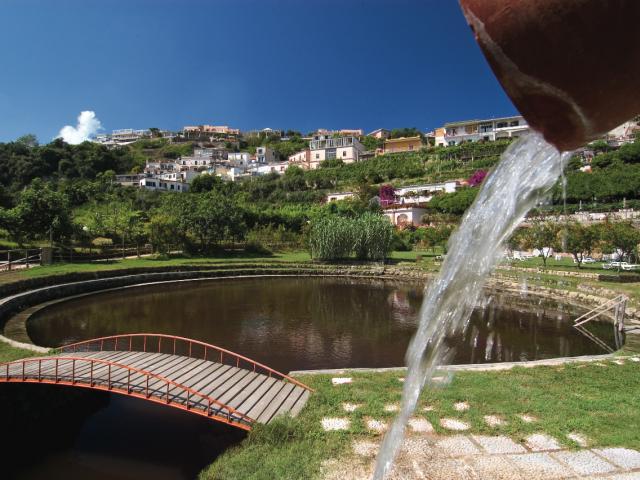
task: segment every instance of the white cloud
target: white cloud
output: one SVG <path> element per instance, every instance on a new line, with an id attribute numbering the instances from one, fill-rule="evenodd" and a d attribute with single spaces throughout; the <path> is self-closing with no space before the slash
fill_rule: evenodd
<path id="1" fill-rule="evenodd" d="M 68 125 L 63 127 L 60 131 L 58 137 L 62 139 L 69 144 L 76 145 L 88 140 L 102 128 L 100 120 L 96 116 L 95 111 L 82 111 L 78 117 L 78 121 L 76 127 Z"/>

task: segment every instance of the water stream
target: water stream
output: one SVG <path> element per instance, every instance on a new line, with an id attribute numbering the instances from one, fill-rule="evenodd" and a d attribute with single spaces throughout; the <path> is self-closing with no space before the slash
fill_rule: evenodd
<path id="1" fill-rule="evenodd" d="M 463 218 L 459 228 L 450 239 L 448 253 L 440 274 L 427 288 L 421 309 L 418 329 L 410 344 L 406 354 L 407 373 L 404 384 L 401 410 L 383 441 L 374 473 L 374 480 L 382 480 L 390 470 L 403 440 L 405 427 L 417 404 L 421 390 L 430 380 L 438 366 L 447 363 L 454 353 L 453 348 L 447 345 L 446 338 L 465 330 L 474 307 L 480 299 L 483 283 L 503 255 L 504 244 L 528 211 L 546 195 L 556 182 L 570 155 L 561 153 L 538 134 L 534 133 L 515 141 L 503 154 L 500 163 L 485 181 L 475 201 Z"/>

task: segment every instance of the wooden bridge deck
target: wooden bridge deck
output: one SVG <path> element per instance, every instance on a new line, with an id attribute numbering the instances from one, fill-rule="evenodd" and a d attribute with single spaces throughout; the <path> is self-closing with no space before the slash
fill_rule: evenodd
<path id="1" fill-rule="evenodd" d="M 257 366 L 264 367 L 254 362 L 253 368 L 244 368 L 208 359 L 191 356 L 162 352 L 158 341 L 158 352 L 149 351 L 92 349 L 71 352 L 65 346 L 65 351 L 51 356 L 25 359 L 0 365 L 0 382 L 51 383 L 76 386 L 111 391 L 137 397 L 187 410 L 248 430 L 254 422 L 268 423 L 281 414 L 297 415 L 306 403 L 310 395 L 310 389 L 291 378 L 270 369 L 263 374 Z M 230 357 L 237 366 L 243 357 Z"/>

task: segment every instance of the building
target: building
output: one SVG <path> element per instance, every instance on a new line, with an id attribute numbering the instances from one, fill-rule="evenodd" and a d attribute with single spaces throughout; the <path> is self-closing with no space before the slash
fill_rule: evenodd
<path id="1" fill-rule="evenodd" d="M 129 187 L 137 187 L 140 185 L 140 181 L 148 176 L 148 174 L 125 174 L 121 175 L 116 175 L 116 182 L 122 186 Z"/>
<path id="2" fill-rule="evenodd" d="M 448 144 L 445 137 L 446 130 L 443 126 L 434 130 L 434 145 L 437 146 L 447 146 Z"/>
<path id="3" fill-rule="evenodd" d="M 260 176 L 275 173 L 282 175 L 288 167 L 288 162 L 280 162 L 276 163 L 265 164 L 257 163 L 249 168 L 247 171 L 253 175 Z"/>
<path id="4" fill-rule="evenodd" d="M 175 162 L 175 169 L 183 171 L 186 170 L 202 171 L 205 170 L 217 162 L 215 159 L 209 157 L 195 156 L 185 156 L 178 158 Z"/>
<path id="5" fill-rule="evenodd" d="M 353 198 L 357 195 L 353 192 L 348 191 L 350 192 L 336 192 L 327 194 L 327 202 L 330 202 L 339 201 L 347 199 Z"/>
<path id="6" fill-rule="evenodd" d="M 139 184 L 140 188 L 143 188 L 149 190 L 172 191 L 177 192 L 184 192 L 188 191 L 189 185 L 188 183 L 181 180 L 175 180 L 163 179 L 155 177 L 148 177 L 140 180 Z"/>
<path id="7" fill-rule="evenodd" d="M 119 129 L 112 132 L 111 137 L 112 141 L 118 144 L 126 144 L 134 142 L 143 138 L 147 138 L 151 136 L 150 130 Z"/>
<path id="8" fill-rule="evenodd" d="M 233 152 L 227 154 L 227 160 L 230 166 L 237 167 L 246 167 L 250 164 L 251 160 L 251 154 L 247 152 Z"/>
<path id="9" fill-rule="evenodd" d="M 191 134 L 202 135 L 212 134 L 231 135 L 239 135 L 241 130 L 232 128 L 228 126 L 199 125 L 197 126 L 187 126 L 183 127 L 183 132 L 187 135 Z"/>
<path id="10" fill-rule="evenodd" d="M 227 157 L 227 150 L 223 148 L 214 148 L 196 147 L 194 149 L 193 156 L 198 157 L 207 158 L 217 160 L 225 160 Z"/>
<path id="11" fill-rule="evenodd" d="M 117 130 L 113 130 L 111 134 L 97 134 L 93 141 L 104 145 L 108 147 L 114 147 L 120 145 L 127 145 L 144 138 L 151 138 L 151 134 L 150 130 L 119 129 Z"/>
<path id="12" fill-rule="evenodd" d="M 361 137 L 364 135 L 364 131 L 361 129 L 343 129 L 339 130 L 317 129 L 314 136 L 321 136 L 325 137 L 338 136 L 346 136 Z"/>
<path id="13" fill-rule="evenodd" d="M 407 152 L 420 150 L 423 146 L 422 141 L 420 136 L 416 136 L 414 137 L 403 137 L 391 139 L 386 139 L 383 146 L 382 153 L 386 154 L 390 153 Z"/>
<path id="14" fill-rule="evenodd" d="M 385 216 L 387 216 L 393 225 L 400 227 L 410 225 L 419 226 L 422 222 L 422 218 L 426 212 L 426 209 L 418 206 L 402 206 L 394 205 L 385 208 L 383 212 Z"/>
<path id="15" fill-rule="evenodd" d="M 167 161 L 153 162 L 148 161 L 145 165 L 144 172 L 151 175 L 160 174 L 166 172 L 176 171 L 180 169 L 179 168 L 176 161 L 168 160 Z"/>
<path id="16" fill-rule="evenodd" d="M 640 124 L 636 121 L 628 121 L 608 132 L 605 139 L 609 145 L 614 147 L 623 145 L 624 144 L 634 142 L 637 134 L 640 133 Z"/>
<path id="17" fill-rule="evenodd" d="M 310 142 L 310 157 L 309 165 L 310 169 L 317 169 L 320 163 L 326 160 L 337 159 L 341 160 L 345 163 L 352 163 L 360 161 L 360 157 L 364 150 L 363 146 L 358 139 L 352 136 L 344 137 L 327 137 L 323 135 L 316 135 Z"/>
<path id="18" fill-rule="evenodd" d="M 530 131 L 530 128 L 522 116 L 512 116 L 481 120 L 474 120 L 446 123 L 443 128 L 445 129 L 444 140 L 447 146 L 451 146 L 466 142 L 487 141 L 493 141 L 505 138 L 516 138 Z M 438 139 L 436 139 L 436 145 L 438 145 Z"/>
<path id="19" fill-rule="evenodd" d="M 195 178 L 200 175 L 200 172 L 191 170 L 186 170 L 178 172 L 169 172 L 156 175 L 154 177 L 161 180 L 180 181 L 186 183 L 190 183 Z"/>
<path id="20" fill-rule="evenodd" d="M 310 151 L 311 150 L 307 149 L 296 153 L 288 157 L 288 162 L 290 166 L 297 166 L 306 170 L 311 168 L 310 164 L 311 156 Z"/>
<path id="21" fill-rule="evenodd" d="M 419 204 L 428 202 L 436 195 L 440 193 L 454 193 L 459 185 L 458 181 L 447 181 L 449 182 L 436 183 L 432 184 L 412 185 L 401 187 L 395 189 L 396 202 L 402 205 L 407 204 Z"/>
<path id="22" fill-rule="evenodd" d="M 266 146 L 256 147 L 256 162 L 259 164 L 267 164 L 276 163 L 278 160 L 276 154 L 274 150 Z"/>
<path id="23" fill-rule="evenodd" d="M 379 139 L 385 139 L 389 138 L 390 134 L 390 131 L 386 129 L 377 129 L 366 135 L 372 137 Z"/>

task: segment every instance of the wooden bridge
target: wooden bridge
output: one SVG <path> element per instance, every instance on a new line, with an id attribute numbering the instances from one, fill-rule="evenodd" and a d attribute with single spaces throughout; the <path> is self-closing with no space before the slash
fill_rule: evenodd
<path id="1" fill-rule="evenodd" d="M 187 338 L 158 334 L 132 334 L 99 338 L 57 348 L 55 354 L 47 357 L 27 358 L 0 365 L 0 382 L 59 384 L 108 391 L 171 406 L 249 431 L 254 423 L 268 423 L 281 414 L 297 415 L 304 406 L 312 390 L 297 380 L 250 359 L 219 347 Z"/>

